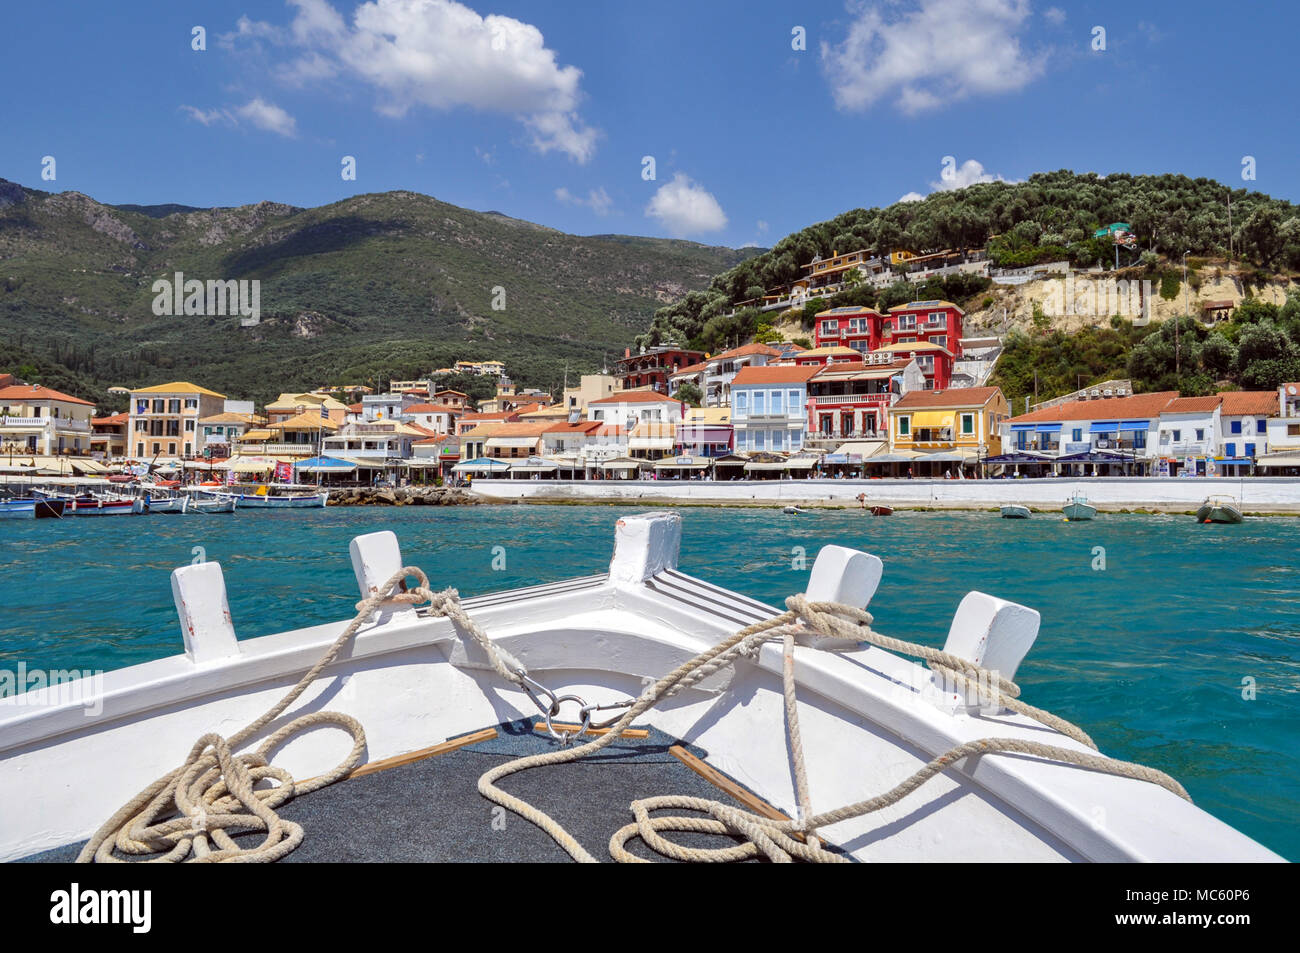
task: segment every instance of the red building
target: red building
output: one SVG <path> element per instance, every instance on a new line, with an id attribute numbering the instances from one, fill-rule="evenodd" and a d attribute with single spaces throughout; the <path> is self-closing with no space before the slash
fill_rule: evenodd
<path id="1" fill-rule="evenodd" d="M 808 436 L 811 440 L 831 438 L 883 439 L 887 431 L 889 408 L 900 391 L 894 379 L 902 374 L 911 362 L 910 357 L 892 355 L 887 352 L 878 352 L 857 363 L 830 363 L 808 382 Z"/>
<path id="2" fill-rule="evenodd" d="M 883 332 L 886 317 L 873 309 L 855 306 L 845 306 L 818 313 L 814 330 L 816 347 L 849 347 L 863 353 L 875 350 L 885 343 Z"/>
<path id="3" fill-rule="evenodd" d="M 705 352 L 673 347 L 662 346 L 646 350 L 634 356 L 626 349 L 624 357 L 615 363 L 614 375 L 619 379 L 622 389 L 653 388 L 657 393 L 668 394 L 668 378 L 682 368 L 702 362 L 705 356 Z"/>
<path id="4" fill-rule="evenodd" d="M 936 344 L 950 352 L 954 360 L 960 360 L 962 356 L 961 345 L 963 312 L 957 305 L 945 301 L 932 300 L 915 302 L 890 308 L 883 329 L 886 344 L 923 343 Z"/>

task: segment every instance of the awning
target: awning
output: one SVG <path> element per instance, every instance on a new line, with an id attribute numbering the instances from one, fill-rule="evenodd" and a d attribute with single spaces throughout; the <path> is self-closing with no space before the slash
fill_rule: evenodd
<path id="1" fill-rule="evenodd" d="M 874 456 L 886 450 L 887 442 L 882 440 L 862 441 L 844 443 L 835 449 L 834 455 L 855 455 L 865 459 Z"/>
<path id="2" fill-rule="evenodd" d="M 277 463 L 273 461 L 268 461 L 240 459 L 228 461 L 228 468 L 234 472 L 239 473 L 264 473 L 274 469 Z"/>
<path id="3" fill-rule="evenodd" d="M 784 470 L 791 469 L 810 469 L 819 462 L 819 458 L 807 456 L 793 457 L 785 460 L 768 462 L 752 461 L 745 464 L 745 470 L 750 471 Z"/>
<path id="4" fill-rule="evenodd" d="M 107 468 L 93 460 L 85 459 L 73 459 L 69 462 L 72 468 L 84 474 L 101 474 L 107 472 Z"/>
<path id="5" fill-rule="evenodd" d="M 628 441 L 628 449 L 657 450 L 671 450 L 675 444 L 675 437 L 671 436 L 665 437 L 641 437 L 631 436 Z"/>
<path id="6" fill-rule="evenodd" d="M 1133 430 L 1146 430 L 1150 429 L 1150 420 L 1127 420 L 1121 422 L 1119 429 L 1126 431 Z"/>
<path id="7" fill-rule="evenodd" d="M 616 458 L 598 463 L 597 467 L 602 470 L 630 470 L 639 468 L 644 461 L 627 458 Z"/>
<path id="8" fill-rule="evenodd" d="M 1119 431 L 1119 425 L 1117 421 L 1109 422 L 1093 422 L 1090 426 L 1089 433 L 1107 433 Z"/>
<path id="9" fill-rule="evenodd" d="M 663 460 L 655 463 L 655 469 L 671 470 L 676 469 L 706 469 L 711 464 L 708 458 L 684 456 Z"/>
<path id="10" fill-rule="evenodd" d="M 526 461 L 512 462 L 510 466 L 510 472 L 552 472 L 559 469 L 559 464 L 550 461 L 538 458 L 532 458 Z"/>
<path id="11" fill-rule="evenodd" d="M 496 449 L 527 448 L 535 447 L 539 441 L 539 437 L 491 437 L 484 443 L 486 448 Z"/>
<path id="12" fill-rule="evenodd" d="M 301 461 L 295 465 L 300 472 L 315 473 L 335 473 L 352 472 L 357 469 L 357 463 L 328 456 L 318 456 Z"/>
<path id="13" fill-rule="evenodd" d="M 1062 423 L 1048 423 L 1037 425 L 1037 432 L 1055 433 L 1061 431 L 1062 427 Z"/>
<path id="14" fill-rule="evenodd" d="M 923 455 L 915 451 L 901 450 L 892 453 L 874 456 L 869 460 L 864 462 L 873 463 L 892 463 L 911 462 L 923 456 Z"/>
<path id="15" fill-rule="evenodd" d="M 1037 430 L 1037 425 L 1030 423 L 1028 424 L 1012 424 L 1010 428 L 1012 432 L 1031 432 Z"/>
<path id="16" fill-rule="evenodd" d="M 1231 458 L 1215 457 L 1214 461 L 1219 464 L 1224 465 L 1248 465 L 1254 462 L 1251 458 Z"/>
<path id="17" fill-rule="evenodd" d="M 479 458 L 458 464 L 451 469 L 455 472 L 476 472 L 503 471 L 509 469 L 509 464 L 505 461 L 486 458 Z"/>
<path id="18" fill-rule="evenodd" d="M 918 458 L 918 462 L 972 462 L 978 460 L 978 451 L 963 449 L 951 451 L 943 451 L 925 455 Z"/>
<path id="19" fill-rule="evenodd" d="M 1293 452 L 1289 453 L 1272 453 L 1263 455 L 1256 458 L 1256 465 L 1264 467 L 1300 467 L 1300 452 Z"/>
<path id="20" fill-rule="evenodd" d="M 911 426 L 913 430 L 920 429 L 930 429 L 951 428 L 953 424 L 953 416 L 952 412 L 932 411 L 920 411 L 912 414 Z"/>

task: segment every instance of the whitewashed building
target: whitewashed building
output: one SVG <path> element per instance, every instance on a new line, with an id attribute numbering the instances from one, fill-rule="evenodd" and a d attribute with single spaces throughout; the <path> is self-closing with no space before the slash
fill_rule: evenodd
<path id="1" fill-rule="evenodd" d="M 807 425 L 807 383 L 821 370 L 820 366 L 773 365 L 769 366 L 748 366 L 742 369 L 731 382 L 732 420 L 735 436 L 735 449 L 739 452 L 794 452 L 802 449 Z"/>

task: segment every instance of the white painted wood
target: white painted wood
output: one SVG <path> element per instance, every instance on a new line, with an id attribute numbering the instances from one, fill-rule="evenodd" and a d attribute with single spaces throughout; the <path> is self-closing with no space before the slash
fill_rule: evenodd
<path id="1" fill-rule="evenodd" d="M 1013 680 L 1020 664 L 1032 646 L 1038 634 L 1041 618 L 1036 610 L 977 591 L 972 591 L 965 596 L 954 615 L 944 647 L 945 651 Z M 957 694 L 963 696 L 960 700 L 964 707 L 981 707 L 977 697 L 964 697 L 971 693 L 958 690 L 948 679 L 938 676 L 935 681 L 942 691 L 953 695 L 952 702 L 958 704 Z"/>
<path id="2" fill-rule="evenodd" d="M 404 567 L 398 538 L 391 530 L 356 536 L 350 543 L 350 554 L 361 598 L 367 598 L 375 593 L 397 572 Z M 392 621 L 413 621 L 418 615 L 413 607 L 402 604 L 393 604 L 380 607 L 372 617 L 372 624 L 382 624 Z"/>
<path id="3" fill-rule="evenodd" d="M 653 512 L 619 518 L 616 525 L 614 552 L 610 567 L 609 578 L 616 585 L 640 585 L 659 572 L 677 568 L 681 538 L 681 518 L 677 513 Z"/>
<path id="4" fill-rule="evenodd" d="M 838 545 L 827 545 L 819 551 L 809 578 L 806 595 L 810 601 L 829 601 L 864 608 L 869 604 L 879 585 L 883 574 L 883 561 L 876 556 Z"/>
<path id="5" fill-rule="evenodd" d="M 184 641 L 186 655 L 194 664 L 204 664 L 237 657 L 240 652 L 228 604 L 223 574 L 220 564 L 215 562 L 205 562 L 178 568 L 171 575 L 172 591 Z"/>

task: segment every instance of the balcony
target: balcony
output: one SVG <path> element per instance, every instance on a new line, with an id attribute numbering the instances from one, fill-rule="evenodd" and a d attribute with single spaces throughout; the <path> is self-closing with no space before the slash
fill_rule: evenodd
<path id="1" fill-rule="evenodd" d="M 314 445 L 302 443 L 267 443 L 263 444 L 239 444 L 238 453 L 249 455 L 279 454 L 288 455 L 313 455 L 316 451 Z"/>
<path id="2" fill-rule="evenodd" d="M 6 416 L 0 419 L 0 426 L 7 427 L 44 428 L 51 418 L 39 417 L 24 417 Z"/>
<path id="3" fill-rule="evenodd" d="M 53 418 L 56 431 L 80 433 L 91 433 L 91 427 L 90 422 L 71 418 Z"/>
<path id="4" fill-rule="evenodd" d="M 889 404 L 892 395 L 888 392 L 874 394 L 840 395 L 819 396 L 815 395 L 810 399 L 814 409 L 853 404 Z"/>

